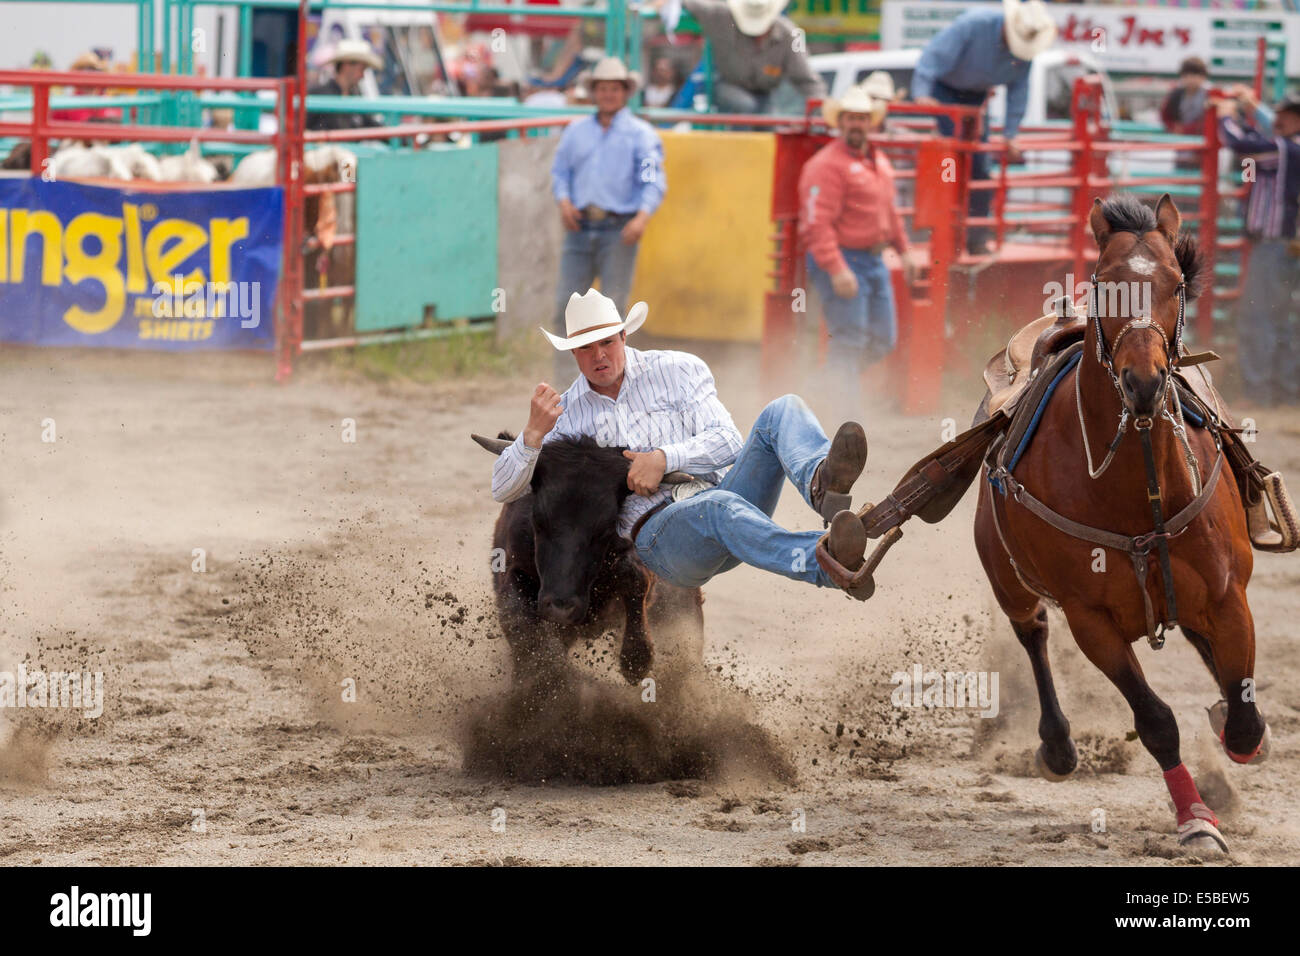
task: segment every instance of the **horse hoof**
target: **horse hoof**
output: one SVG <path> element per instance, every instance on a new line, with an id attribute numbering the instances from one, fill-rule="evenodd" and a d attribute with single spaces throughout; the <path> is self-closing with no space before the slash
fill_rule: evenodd
<path id="1" fill-rule="evenodd" d="M 1071 775 L 1077 764 L 1077 757 L 1073 743 L 1069 741 L 1071 761 L 1070 769 L 1063 773 L 1056 772 L 1049 766 L 1044 755 L 1044 745 L 1041 744 L 1035 754 L 1035 767 L 1040 776 L 1051 782 L 1061 782 L 1067 779 Z"/>
<path id="2" fill-rule="evenodd" d="M 1271 735 L 1267 723 L 1255 754 L 1244 759 L 1228 750 L 1225 740 L 1225 733 L 1227 710 L 1227 704 L 1226 700 L 1220 700 L 1207 710 L 1207 715 L 1213 732 L 1219 740 L 1226 753 L 1235 763 L 1256 763 L 1263 762 L 1268 756 L 1271 746 Z"/>
<path id="3" fill-rule="evenodd" d="M 1221 739 L 1226 725 L 1227 709 L 1227 701 L 1222 699 L 1207 709 L 1207 714 L 1213 734 Z"/>
<path id="4" fill-rule="evenodd" d="M 1216 826 L 1208 821 L 1194 817 L 1178 827 L 1178 839 L 1180 846 L 1203 855 L 1217 855 L 1229 853 L 1226 841 Z"/>

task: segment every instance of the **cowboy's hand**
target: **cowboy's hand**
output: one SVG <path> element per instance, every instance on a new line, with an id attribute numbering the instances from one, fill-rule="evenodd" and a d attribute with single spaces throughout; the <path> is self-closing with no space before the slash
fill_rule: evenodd
<path id="1" fill-rule="evenodd" d="M 847 299 L 855 297 L 858 292 L 858 280 L 851 270 L 846 269 L 831 276 L 832 289 L 838 297 Z"/>
<path id="2" fill-rule="evenodd" d="M 533 448 L 540 448 L 544 437 L 551 431 L 563 410 L 560 400 L 562 396 L 544 382 L 537 385 L 532 397 L 528 422 L 523 433 L 524 444 Z"/>
<path id="3" fill-rule="evenodd" d="M 627 481 L 628 487 L 632 492 L 645 496 L 653 495 L 658 489 L 666 469 L 666 455 L 660 448 L 647 452 L 635 452 L 628 450 L 623 451 L 624 457 L 631 460 Z"/>
<path id="4" fill-rule="evenodd" d="M 1216 113 L 1221 118 L 1234 115 L 1237 111 L 1238 105 L 1237 99 L 1224 99 L 1216 100 L 1215 105 Z"/>
<path id="5" fill-rule="evenodd" d="M 909 251 L 900 256 L 904 278 L 907 285 L 914 285 L 918 277 L 918 269 L 917 264 Z"/>
<path id="6" fill-rule="evenodd" d="M 558 203 L 562 221 L 565 229 L 569 231 L 577 231 L 580 227 L 579 212 L 569 199 L 561 199 Z"/>
<path id="7" fill-rule="evenodd" d="M 917 105 L 928 106 L 936 106 L 940 105 L 938 100 L 930 96 L 923 96 L 915 99 L 914 101 Z"/>
<path id="8" fill-rule="evenodd" d="M 643 234 L 650 217 L 648 213 L 643 210 L 637 213 L 621 230 L 621 240 L 626 245 L 632 245 L 639 241 Z"/>

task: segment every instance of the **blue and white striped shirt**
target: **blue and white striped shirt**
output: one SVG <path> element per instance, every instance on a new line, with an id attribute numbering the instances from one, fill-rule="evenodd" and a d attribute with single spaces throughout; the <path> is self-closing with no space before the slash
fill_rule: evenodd
<path id="1" fill-rule="evenodd" d="M 660 350 L 642 351 L 625 346 L 626 361 L 623 382 L 616 400 L 596 393 L 582 375 L 561 396 L 562 413 L 542 444 L 561 438 L 593 437 L 601 446 L 626 446 L 633 451 L 664 450 L 668 471 L 683 471 L 717 483 L 722 469 L 734 462 L 744 442 L 725 406 L 719 400 L 711 371 L 703 360 L 686 352 Z M 522 433 L 497 458 L 493 470 L 492 497 L 499 502 L 513 501 L 527 493 L 540 450 L 524 445 Z M 663 486 L 649 498 L 630 493 L 621 510 L 618 531 L 627 538 L 639 516 L 671 495 L 671 487 Z"/>

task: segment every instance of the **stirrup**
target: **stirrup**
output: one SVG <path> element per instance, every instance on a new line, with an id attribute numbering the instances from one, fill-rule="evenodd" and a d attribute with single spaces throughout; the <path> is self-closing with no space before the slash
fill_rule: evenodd
<path id="1" fill-rule="evenodd" d="M 1286 554 L 1300 547 L 1300 521 L 1281 474 L 1275 470 L 1260 477 L 1263 495 L 1256 502 L 1247 506 L 1248 533 L 1254 548 L 1261 551 Z"/>

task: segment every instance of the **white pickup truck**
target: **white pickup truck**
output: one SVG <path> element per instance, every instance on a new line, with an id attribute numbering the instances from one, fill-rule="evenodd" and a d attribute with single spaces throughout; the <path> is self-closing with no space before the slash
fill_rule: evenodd
<path id="1" fill-rule="evenodd" d="M 1111 81 L 1096 59 L 1087 54 L 1051 49 L 1034 58 L 1029 76 L 1029 95 L 1022 125 L 1032 127 L 1050 121 L 1068 121 L 1070 117 L 1071 95 L 1075 78 L 1095 72 L 1103 78 L 1103 115 L 1108 121 L 1117 115 L 1115 96 Z M 831 97 L 839 97 L 875 70 L 884 70 L 893 77 L 895 87 L 904 98 L 908 98 L 914 70 L 921 54 L 921 49 L 863 51 L 814 55 L 808 59 L 812 67 L 823 79 Z M 1005 88 L 999 87 L 990 101 L 989 108 L 991 127 L 995 130 L 1002 126 L 1005 115 Z"/>

